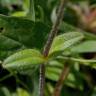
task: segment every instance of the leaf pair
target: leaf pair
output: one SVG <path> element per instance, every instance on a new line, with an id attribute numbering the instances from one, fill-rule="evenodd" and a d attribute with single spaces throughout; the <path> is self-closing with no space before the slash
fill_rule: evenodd
<path id="1" fill-rule="evenodd" d="M 30 70 L 30 69 L 34 68 L 34 66 L 41 64 L 45 62 L 49 62 L 47 61 L 48 59 L 46 60 L 38 50 L 34 49 L 26 49 L 24 50 L 23 50 L 14 54 L 10 56 L 6 59 L 5 60 L 3 64 L 3 67 L 10 70 L 18 71 L 18 72 Z M 67 48 L 68 48 L 72 45 L 83 39 L 83 37 L 84 37 L 82 33 L 76 32 L 69 32 L 71 33 L 67 33 L 60 35 L 59 35 L 55 38 L 53 42 L 49 53 L 49 57 L 47 58 L 50 58 L 50 55 L 55 54 L 57 51 L 60 52 L 61 55 L 61 51 L 63 51 Z"/>

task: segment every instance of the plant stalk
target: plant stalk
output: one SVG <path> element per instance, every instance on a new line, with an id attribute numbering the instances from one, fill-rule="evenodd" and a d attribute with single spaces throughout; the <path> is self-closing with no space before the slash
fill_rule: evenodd
<path id="1" fill-rule="evenodd" d="M 51 30 L 47 41 L 44 47 L 43 54 L 45 58 L 48 56 L 49 52 L 50 49 L 54 38 L 56 36 L 59 29 L 59 27 L 63 18 L 64 12 L 64 8 L 66 4 L 67 0 L 61 0 L 59 8 L 57 14 L 57 19 L 55 23 L 53 25 Z M 40 67 L 40 74 L 39 87 L 39 96 L 44 96 L 44 92 L 45 80 L 45 64 L 41 64 Z"/>
<path id="2" fill-rule="evenodd" d="M 64 64 L 64 67 L 60 75 L 58 82 L 57 82 L 52 96 L 60 96 L 61 90 L 63 86 L 63 83 L 66 78 L 67 77 L 70 70 L 69 64 Z"/>

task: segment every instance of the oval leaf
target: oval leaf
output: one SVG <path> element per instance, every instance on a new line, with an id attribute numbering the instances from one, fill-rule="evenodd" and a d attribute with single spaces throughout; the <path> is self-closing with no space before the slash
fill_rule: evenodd
<path id="1" fill-rule="evenodd" d="M 22 50 L 10 56 L 6 59 L 5 60 L 4 62 L 5 64 L 10 63 L 14 61 L 20 60 L 25 58 L 32 57 L 42 57 L 41 53 L 37 50 L 35 49 L 24 49 L 26 50 Z"/>
<path id="2" fill-rule="evenodd" d="M 45 24 L 41 22 L 34 22 L 31 20 L 26 19 L 18 17 L 14 17 L 2 15 L 0 15 L 0 27 L 2 30 L 0 32 L 0 43 L 2 47 L 2 50 L 11 50 L 14 48 L 15 51 L 15 48 L 19 48 L 18 49 L 22 47 L 20 46 L 25 46 L 27 48 L 34 48 L 32 47 L 38 48 L 42 48 L 42 47 L 44 44 L 47 38 L 47 35 L 49 31 L 49 27 Z M 11 42 L 11 44 L 9 43 Z M 10 39 L 10 42 L 9 41 Z M 6 46 L 6 49 L 5 48 Z"/>
<path id="3" fill-rule="evenodd" d="M 80 43 L 80 44 L 75 46 L 70 49 L 71 52 L 80 53 L 85 53 L 96 52 L 96 40 L 89 40 L 91 41 L 86 41 L 82 43 Z"/>
<path id="4" fill-rule="evenodd" d="M 56 37 L 54 40 L 49 53 L 50 54 L 60 51 L 63 51 L 67 48 L 76 43 L 84 38 L 83 34 L 79 32 L 67 32 L 69 33 L 65 33 Z"/>
<path id="5" fill-rule="evenodd" d="M 34 66 L 45 62 L 45 60 L 38 50 L 32 49 L 27 49 L 20 51 L 10 56 L 6 59 L 5 60 L 3 64 L 3 67 L 10 70 L 19 71 L 19 72 L 22 71 L 26 71 L 34 67 Z"/>
<path id="6" fill-rule="evenodd" d="M 33 68 L 34 66 L 35 64 L 35 66 L 39 64 L 44 63 L 44 59 L 39 57 L 30 57 L 28 58 L 23 59 L 16 61 L 14 61 L 10 63 L 5 63 L 3 64 L 3 68 L 10 69 L 8 70 L 16 71 L 20 72 L 29 70 Z"/>

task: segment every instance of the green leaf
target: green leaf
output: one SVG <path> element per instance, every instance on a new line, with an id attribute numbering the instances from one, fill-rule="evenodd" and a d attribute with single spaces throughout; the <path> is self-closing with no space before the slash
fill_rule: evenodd
<path id="1" fill-rule="evenodd" d="M 50 61 L 48 64 L 48 66 L 46 66 L 46 71 L 45 75 L 46 73 L 46 78 L 50 79 L 54 81 L 57 81 L 61 72 L 61 68 L 62 69 L 64 65 L 61 63 L 55 60 L 54 61 Z"/>
<path id="2" fill-rule="evenodd" d="M 0 95 L 5 96 L 11 96 L 11 94 L 10 90 L 7 90 L 9 89 L 5 87 L 1 87 L 0 90 Z"/>
<path id="3" fill-rule="evenodd" d="M 18 17 L 25 17 L 27 13 L 28 12 L 22 11 L 19 11 L 12 13 L 11 16 Z"/>
<path id="4" fill-rule="evenodd" d="M 17 93 L 17 96 L 30 96 L 30 95 L 26 90 L 19 88 L 18 87 L 16 91 L 17 91 L 16 95 Z"/>
<path id="5" fill-rule="evenodd" d="M 18 42 L 16 42 L 16 41 L 2 35 L 0 35 L 0 50 L 3 51 L 1 50 L 5 51 L 17 49 L 21 47 L 23 45 L 21 44 Z M 11 42 L 11 43 L 10 44 L 10 42 Z"/>
<path id="6" fill-rule="evenodd" d="M 40 52 L 34 49 L 27 49 L 23 50 L 14 54 L 10 56 L 6 59 L 4 60 L 3 65 L 4 68 L 14 71 L 18 71 L 18 72 L 30 70 L 31 69 L 35 66 L 45 62 L 44 58 L 43 57 L 40 53 Z"/>
<path id="7" fill-rule="evenodd" d="M 26 50 L 22 50 L 10 56 L 6 59 L 5 59 L 4 63 L 7 63 L 5 64 L 10 63 L 14 61 L 15 61 L 26 58 L 31 57 L 42 57 L 41 53 L 37 50 L 35 49 L 24 49 Z"/>
<path id="8" fill-rule="evenodd" d="M 28 19 L 29 19 L 35 22 L 35 9 L 34 4 L 35 6 L 34 1 L 35 0 L 28 0 L 30 1 L 29 4 L 30 4 L 29 9 L 28 16 L 27 14 Z"/>
<path id="9" fill-rule="evenodd" d="M 47 67 L 46 70 L 46 78 L 47 78 L 51 80 L 56 81 L 59 79 L 59 76 L 62 70 L 61 69 L 57 67 L 58 68 L 54 67 Z"/>
<path id="10" fill-rule="evenodd" d="M 72 47 L 71 49 L 70 47 L 70 51 L 76 53 L 85 53 L 96 52 L 96 40 L 89 40 L 87 41 L 86 41 L 77 45 Z"/>
<path id="11" fill-rule="evenodd" d="M 58 56 L 58 58 L 57 59 L 61 61 L 70 60 L 72 62 L 78 62 L 78 64 L 80 64 L 92 67 L 93 66 L 95 65 L 96 61 L 95 59 L 88 59 L 78 58 L 70 57 Z"/>
<path id="12" fill-rule="evenodd" d="M 50 50 L 49 55 L 59 51 L 59 52 L 62 51 L 63 51 L 71 46 L 84 38 L 83 34 L 79 32 L 67 32 L 69 33 L 65 33 L 61 35 L 59 35 L 56 37 L 55 38 L 53 42 Z"/>
<path id="13" fill-rule="evenodd" d="M 51 61 L 46 68 L 46 78 L 48 78 L 50 80 L 54 81 L 58 81 L 59 78 L 65 63 L 63 63 L 56 61 Z M 82 89 L 82 80 L 81 75 L 78 68 L 78 70 L 74 67 L 78 64 L 76 63 L 74 63 L 74 64 L 71 68 L 70 72 L 64 83 L 65 84 L 68 86 L 75 88 L 77 88 L 77 85 L 79 89 Z M 77 82 L 75 81 L 79 81 L 79 83 Z M 60 66 L 61 65 L 63 66 Z"/>
<path id="14" fill-rule="evenodd" d="M 75 31 L 76 32 L 77 31 L 78 33 L 78 31 L 84 34 L 86 39 L 89 40 L 96 40 L 96 35 L 93 34 L 82 30 L 82 29 L 72 26 L 72 25 L 65 22 L 63 22 L 60 27 L 61 31 L 66 32 L 71 32 Z"/>
<path id="15" fill-rule="evenodd" d="M 0 46 L 3 46 L 1 47 L 0 48 L 4 51 L 6 46 L 6 50 L 10 50 L 13 48 L 14 50 L 14 48 L 18 48 L 18 49 L 22 46 L 29 48 L 33 48 L 33 47 L 37 48 L 41 48 L 44 45 L 47 38 L 47 35 L 49 31 L 49 27 L 48 27 L 44 24 L 40 22 L 36 22 L 34 23 L 33 21 L 29 20 L 23 18 L 13 17 L 8 16 L 0 15 L 0 29 L 3 29 L 0 32 Z M 13 46 L 10 46 L 10 43 L 11 41 L 11 45 Z M 10 42 L 8 42 L 9 40 Z"/>

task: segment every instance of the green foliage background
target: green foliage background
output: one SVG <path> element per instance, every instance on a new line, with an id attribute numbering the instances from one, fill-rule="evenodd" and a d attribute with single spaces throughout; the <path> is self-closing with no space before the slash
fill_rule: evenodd
<path id="1" fill-rule="evenodd" d="M 67 6 L 64 10 L 64 17 L 63 22 L 60 27 L 59 32 L 55 39 L 54 40 L 50 50 L 48 58 L 43 58 L 42 54 L 43 47 L 47 39 L 49 31 L 50 31 L 52 25 L 55 21 L 56 17 L 56 11 L 58 8 L 59 4 L 59 0 L 32 0 L 31 4 L 30 3 L 31 0 L 0 0 L 0 14 L 4 14 L 0 16 L 0 63 L 4 62 L 3 63 L 0 68 L 0 96 L 38 96 L 39 80 L 39 67 L 40 63 L 47 62 L 46 67 L 46 79 L 45 96 L 47 96 L 52 95 L 55 85 L 58 80 L 65 63 L 66 62 L 71 65 L 70 73 L 64 82 L 63 87 L 61 92 L 61 96 L 95 96 L 96 94 L 96 76 L 95 78 L 96 72 L 96 37 L 93 31 L 93 29 L 89 30 L 85 29 L 81 26 L 78 25 L 82 25 L 79 21 L 77 15 L 76 17 L 76 12 L 73 11 L 72 8 Z M 88 2 L 90 6 L 95 6 L 94 9 L 96 9 L 95 0 L 71 0 L 69 1 L 73 4 L 78 4 L 78 6 L 82 7 L 80 4 L 81 4 L 83 1 L 85 5 L 83 7 L 84 7 Z M 96 21 L 96 17 L 95 20 L 93 21 Z"/>

